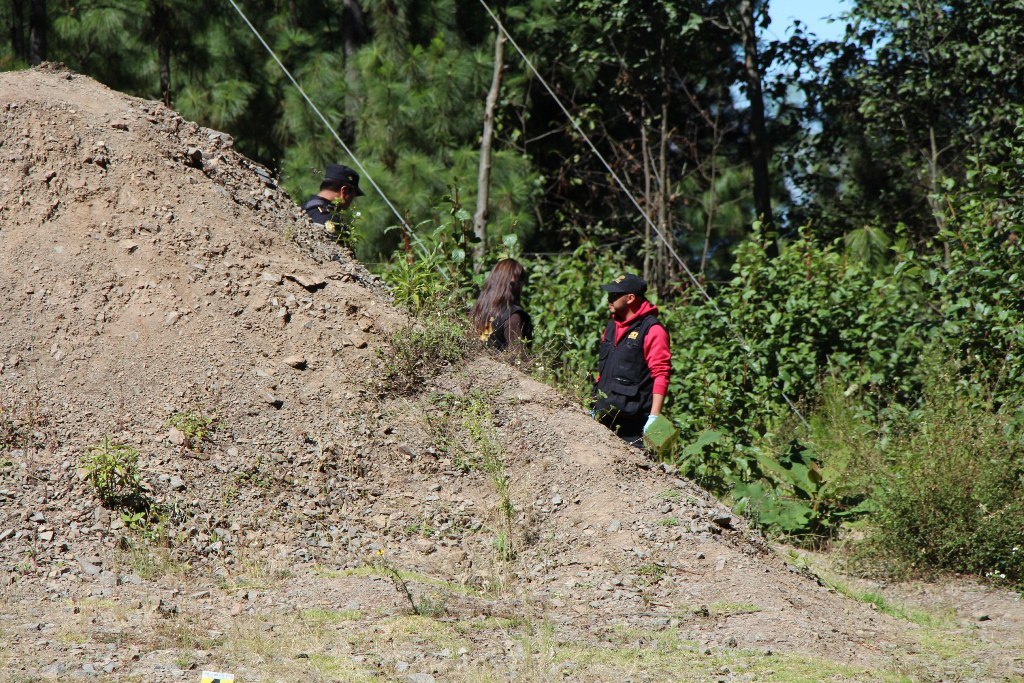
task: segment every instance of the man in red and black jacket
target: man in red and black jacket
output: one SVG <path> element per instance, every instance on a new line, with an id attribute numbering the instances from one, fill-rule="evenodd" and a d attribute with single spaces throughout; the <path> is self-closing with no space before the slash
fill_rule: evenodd
<path id="1" fill-rule="evenodd" d="M 607 292 L 611 317 L 602 335 L 599 356 L 599 372 L 595 387 L 596 402 L 594 412 L 598 419 L 630 444 L 640 446 L 643 434 L 661 411 L 668 388 L 671 369 L 671 356 L 668 332 L 657 318 L 658 309 L 645 298 L 646 280 L 632 274 L 622 274 L 600 288 Z"/>

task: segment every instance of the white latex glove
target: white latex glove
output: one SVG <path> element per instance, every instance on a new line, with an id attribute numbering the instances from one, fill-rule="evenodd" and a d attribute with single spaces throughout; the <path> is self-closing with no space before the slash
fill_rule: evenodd
<path id="1" fill-rule="evenodd" d="M 648 430 L 655 421 L 658 416 L 654 415 L 649 415 L 643 429 L 643 433 L 646 434 Z"/>

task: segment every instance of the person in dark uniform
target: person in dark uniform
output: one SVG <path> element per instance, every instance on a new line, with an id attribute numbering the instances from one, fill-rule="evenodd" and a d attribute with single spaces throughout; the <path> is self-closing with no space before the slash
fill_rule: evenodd
<path id="1" fill-rule="evenodd" d="M 526 277 L 525 270 L 519 262 L 513 259 L 503 259 L 496 264 L 487 278 L 479 297 L 470 312 L 470 317 L 479 338 L 489 346 L 499 351 L 509 351 L 516 357 L 521 359 L 525 357 L 526 344 L 532 339 L 532 322 L 530 316 L 520 305 L 522 292 Z"/>
<path id="2" fill-rule="evenodd" d="M 671 356 L 668 332 L 657 318 L 658 309 L 645 298 L 646 280 L 633 274 L 623 274 L 601 287 L 607 294 L 610 318 L 601 337 L 599 353 L 599 372 L 594 388 L 596 403 L 593 411 L 596 418 L 633 446 L 641 446 L 643 434 L 661 412 L 668 387 L 671 370 Z"/>
<path id="3" fill-rule="evenodd" d="M 326 168 L 319 192 L 311 197 L 303 204 L 302 209 L 314 223 L 325 226 L 328 233 L 337 238 L 346 237 L 340 232 L 345 230 L 344 221 L 341 212 L 348 209 L 355 198 L 365 194 L 359 187 L 359 175 L 351 168 L 337 164 L 329 164 Z"/>

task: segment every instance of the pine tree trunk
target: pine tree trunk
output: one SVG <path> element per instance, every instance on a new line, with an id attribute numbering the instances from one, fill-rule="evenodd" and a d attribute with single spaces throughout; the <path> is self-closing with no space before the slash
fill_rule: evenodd
<path id="1" fill-rule="evenodd" d="M 9 28 L 9 32 L 12 50 L 15 57 L 27 61 L 28 58 L 24 33 L 24 15 L 23 0 L 12 0 L 12 14 Z"/>
<path id="2" fill-rule="evenodd" d="M 29 9 L 29 42 L 28 61 L 31 66 L 36 66 L 47 59 L 47 33 L 48 25 L 46 7 L 46 0 L 30 0 Z"/>
<path id="3" fill-rule="evenodd" d="M 171 107 L 171 82 L 170 63 L 171 59 L 170 40 L 170 19 L 168 7 L 162 2 L 155 2 L 153 12 L 153 25 L 156 35 L 161 98 L 166 106 Z"/>
<path id="4" fill-rule="evenodd" d="M 644 221 L 644 255 L 643 276 L 646 281 L 651 282 L 655 265 L 654 253 L 656 248 L 652 241 L 651 223 L 653 219 L 651 214 L 652 198 L 652 186 L 651 169 L 652 163 L 646 126 L 646 111 L 642 109 L 641 124 L 641 147 L 644 176 L 644 195 L 645 201 L 644 212 L 648 220 Z"/>
<path id="5" fill-rule="evenodd" d="M 366 23 L 365 16 L 358 0 L 343 0 L 343 9 L 341 17 L 342 45 L 345 58 L 345 78 L 350 89 L 355 88 L 358 82 L 359 74 L 354 61 L 354 56 L 358 49 L 368 41 L 370 36 Z M 346 97 L 345 104 L 345 131 L 346 137 L 353 137 L 359 105 L 355 97 Z"/>
<path id="6" fill-rule="evenodd" d="M 494 59 L 494 68 L 491 85 L 486 99 L 480 153 L 478 176 L 477 204 L 473 225 L 474 233 L 478 241 L 474 249 L 474 262 L 477 269 L 482 268 L 483 258 L 487 251 L 487 229 L 489 194 L 489 185 L 491 166 L 491 153 L 495 112 L 499 95 L 502 77 L 504 45 L 506 38 L 499 28 L 496 32 Z"/>
<path id="7" fill-rule="evenodd" d="M 368 41 L 369 35 L 363 11 L 357 0 L 343 0 L 343 8 L 341 22 L 343 49 L 347 63 L 359 48 Z"/>
<path id="8" fill-rule="evenodd" d="M 661 232 L 662 238 L 659 242 L 659 252 L 657 274 L 655 290 L 660 293 L 669 280 L 670 263 L 668 257 L 668 246 L 667 242 L 670 238 L 668 205 L 669 199 L 669 181 L 668 176 L 667 153 L 669 133 L 668 126 L 668 93 L 665 94 L 661 115 L 661 136 L 659 150 L 659 169 L 660 181 L 658 199 L 658 225 Z"/>
<path id="9" fill-rule="evenodd" d="M 717 144 L 713 151 L 709 176 L 709 198 L 705 206 L 705 231 L 700 266 L 700 274 L 703 279 L 706 275 L 706 269 L 711 237 L 714 221 L 714 217 L 717 210 L 716 202 L 717 198 L 717 155 Z"/>
<path id="10" fill-rule="evenodd" d="M 160 87 L 164 104 L 169 107 L 171 106 L 171 87 L 170 64 L 170 51 L 167 38 L 163 37 L 159 42 L 158 50 L 159 54 Z"/>
<path id="11" fill-rule="evenodd" d="M 773 220 L 770 195 L 771 189 L 768 165 L 768 155 L 763 97 L 760 70 L 758 60 L 756 28 L 754 21 L 754 0 L 743 0 L 740 4 L 740 19 L 742 27 L 742 40 L 744 52 L 744 69 L 750 107 L 750 136 L 751 156 L 754 184 L 754 200 L 756 214 L 766 228 L 772 228 Z"/>
<path id="12" fill-rule="evenodd" d="M 929 149 L 927 154 L 930 191 L 927 200 L 931 209 L 938 231 L 942 232 L 946 226 L 946 222 L 942 204 L 939 200 L 940 188 L 939 150 L 937 144 L 934 126 L 929 126 Z"/>

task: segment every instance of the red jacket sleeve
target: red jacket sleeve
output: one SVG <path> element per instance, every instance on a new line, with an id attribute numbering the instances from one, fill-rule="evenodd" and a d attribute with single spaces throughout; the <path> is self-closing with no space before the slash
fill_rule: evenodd
<path id="1" fill-rule="evenodd" d="M 659 324 L 651 327 L 644 339 L 644 356 L 653 379 L 653 393 L 663 395 L 667 394 L 671 370 L 671 355 L 668 334 L 664 327 Z"/>

